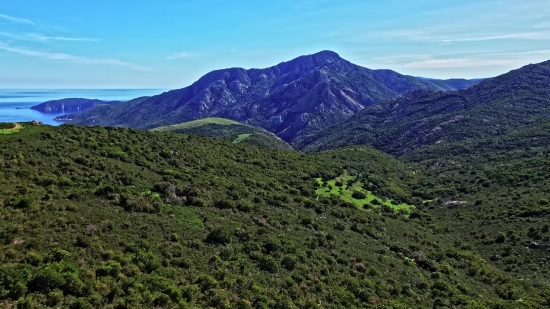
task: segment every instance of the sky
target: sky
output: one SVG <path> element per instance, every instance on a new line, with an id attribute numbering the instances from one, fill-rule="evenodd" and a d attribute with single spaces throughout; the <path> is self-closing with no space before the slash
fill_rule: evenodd
<path id="1" fill-rule="evenodd" d="M 435 78 L 476 78 L 496 76 L 525 65 L 550 60 L 550 0 L 383 0 L 279 0 L 275 1 L 215 0 L 142 0 L 124 1 L 102 0 L 0 0 L 0 88 L 146 88 L 169 89 L 185 87 L 212 70 L 231 67 L 264 68 L 304 55 L 330 49 L 353 63 L 373 69 L 391 69 L 403 74 Z"/>

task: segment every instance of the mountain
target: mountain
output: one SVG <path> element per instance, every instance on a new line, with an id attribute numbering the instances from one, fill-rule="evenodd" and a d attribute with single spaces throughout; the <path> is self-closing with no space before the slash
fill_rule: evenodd
<path id="1" fill-rule="evenodd" d="M 121 103 L 121 101 L 106 101 L 94 99 L 74 98 L 64 98 L 66 99 L 54 100 L 45 102 L 31 107 L 31 109 L 46 113 L 58 113 L 62 112 L 69 113 L 74 113 L 82 111 L 90 108 L 97 105 L 107 105 Z"/>
<path id="2" fill-rule="evenodd" d="M 194 134 L 209 137 L 218 137 L 236 143 L 243 143 L 257 146 L 265 148 L 284 150 L 293 150 L 292 146 L 282 140 L 272 133 L 264 129 L 241 123 L 227 119 L 219 118 L 206 118 L 184 123 L 151 129 L 151 131 L 164 132 L 173 132 L 187 134 Z"/>
<path id="3" fill-rule="evenodd" d="M 419 78 L 423 80 L 429 81 L 434 84 L 440 87 L 441 88 L 440 90 L 446 91 L 450 91 L 468 88 L 469 87 L 485 79 L 451 79 L 441 80 L 428 78 L 418 77 Z"/>
<path id="4" fill-rule="evenodd" d="M 372 70 L 352 64 L 331 51 L 324 51 L 316 54 L 305 56 L 265 69 L 248 69 L 234 68 L 210 72 L 189 87 L 171 91 L 136 102 L 115 110 L 110 107 L 97 108 L 80 113 L 71 123 L 81 125 L 119 126 L 146 129 L 175 124 L 208 117 L 221 117 L 265 128 L 291 144 L 299 136 L 315 132 L 346 119 L 367 107 L 380 101 L 404 95 L 412 91 L 420 89 L 445 90 L 454 89 L 451 83 L 443 81 L 436 82 L 403 75 L 389 70 Z"/>
<path id="5" fill-rule="evenodd" d="M 116 104 L 104 105 L 97 105 L 79 113 L 70 115 L 71 119 L 66 122 L 68 124 L 73 124 L 82 121 L 81 119 L 85 118 L 86 122 L 81 124 L 90 125 L 101 125 L 111 121 L 116 121 L 117 117 L 125 117 L 123 112 L 131 107 L 149 99 L 150 97 L 146 96 L 133 99 L 129 101 Z"/>
<path id="6" fill-rule="evenodd" d="M 318 134 L 310 139 L 296 140 L 295 145 L 308 151 L 314 151 L 349 145 L 370 145 L 389 153 L 399 155 L 426 145 L 442 144 L 469 139 L 481 139 L 499 136 L 536 125 L 550 120 L 550 61 L 537 64 L 532 64 L 497 77 L 484 80 L 466 89 L 452 92 L 436 92 L 424 89 L 415 91 L 399 98 L 387 100 L 368 107 L 357 115 Z"/>
<path id="7" fill-rule="evenodd" d="M 433 187 L 420 175 L 429 172 L 367 147 L 351 147 L 312 154 L 264 149 L 201 136 L 108 127 L 40 126 L 24 123 L 20 131 L 0 137 L 0 306 L 23 308 L 547 308 L 550 303 L 546 251 L 526 248 L 523 224 L 531 224 L 544 240 L 543 219 L 495 215 L 503 190 L 493 205 L 483 205 L 485 212 L 473 211 L 464 214 L 462 208 L 474 208 L 475 195 L 461 208 L 448 206 L 452 199 L 421 200 L 412 193 Z M 483 258 L 466 239 L 484 240 L 494 259 Z M 487 220 L 483 227 L 467 230 L 459 227 L 477 216 Z M 538 263 L 524 265 L 529 253 L 539 255 Z M 506 197 L 511 201 L 528 197 L 535 192 L 528 192 L 519 197 L 514 194 Z M 547 281 L 535 282 L 530 279 L 535 273 Z M 491 227 L 487 234 L 476 233 L 476 229 Z M 516 223 L 500 230 L 501 224 L 508 221 Z M 474 177 L 469 170 L 460 177 Z M 438 184 L 449 187 L 452 180 Z"/>

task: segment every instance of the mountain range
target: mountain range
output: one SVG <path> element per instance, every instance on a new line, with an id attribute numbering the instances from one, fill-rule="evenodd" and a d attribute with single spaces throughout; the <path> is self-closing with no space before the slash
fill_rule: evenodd
<path id="1" fill-rule="evenodd" d="M 497 77 L 484 80 L 466 89 L 450 92 L 435 92 L 427 90 L 418 90 L 401 97 L 384 101 L 368 107 L 350 119 L 318 133 L 315 137 L 309 140 L 302 140 L 297 144 L 309 151 L 315 151 L 350 145 L 371 145 L 386 152 L 398 155 L 422 146 L 445 143 L 469 139 L 481 139 L 495 137 L 550 121 L 550 60 L 539 64 L 532 64 Z"/>
<path id="2" fill-rule="evenodd" d="M 188 87 L 168 92 L 147 98 L 143 98 L 115 106 L 96 107 L 78 114 L 70 123 L 80 125 L 116 126 L 146 129 L 175 124 L 207 117 L 222 117 L 265 128 L 291 144 L 298 138 L 316 133 L 325 128 L 347 119 L 377 102 L 402 96 L 416 90 L 450 91 L 470 86 L 477 81 L 459 80 L 431 80 L 402 75 L 390 70 L 372 70 L 350 63 L 332 51 L 323 51 L 316 54 L 305 56 L 264 69 L 251 69 L 233 68 L 210 72 Z"/>

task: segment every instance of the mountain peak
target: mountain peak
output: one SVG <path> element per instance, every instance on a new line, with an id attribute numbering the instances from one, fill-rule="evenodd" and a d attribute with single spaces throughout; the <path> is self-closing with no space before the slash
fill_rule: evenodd
<path id="1" fill-rule="evenodd" d="M 335 52 L 327 50 L 324 50 L 317 53 L 300 57 L 299 57 L 294 60 L 313 60 L 314 63 L 318 66 L 322 66 L 330 64 L 336 62 L 344 60 Z"/>
<path id="2" fill-rule="evenodd" d="M 325 50 L 314 54 L 307 55 L 301 56 L 289 61 L 281 63 L 277 66 L 282 72 L 286 72 L 291 71 L 298 69 L 301 71 L 306 71 L 325 66 L 332 65 L 330 64 L 345 62 L 338 54 L 332 51 Z"/>
<path id="3" fill-rule="evenodd" d="M 340 55 L 337 53 L 333 51 L 328 50 L 324 50 L 322 51 L 321 51 L 311 55 L 312 56 L 320 58 L 334 58 L 341 59 Z"/>

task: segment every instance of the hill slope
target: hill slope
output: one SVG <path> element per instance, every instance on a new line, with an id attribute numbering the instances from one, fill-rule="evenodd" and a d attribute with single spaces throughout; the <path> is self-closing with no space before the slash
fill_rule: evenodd
<path id="1" fill-rule="evenodd" d="M 312 151 L 348 145 L 370 145 L 393 154 L 401 154 L 421 146 L 453 142 L 470 138 L 479 139 L 506 134 L 525 127 L 529 127 L 550 120 L 550 61 L 529 65 L 494 78 L 484 80 L 468 89 L 445 93 L 422 90 L 416 91 L 400 98 L 385 101 L 367 108 L 358 115 L 327 130 L 310 139 L 302 139 L 296 142 L 297 146 Z"/>
<path id="2" fill-rule="evenodd" d="M 70 113 L 74 113 L 82 111 L 97 105 L 105 105 L 121 103 L 120 101 L 106 101 L 94 99 L 74 98 L 64 98 L 66 99 L 54 100 L 45 102 L 31 107 L 31 109 L 37 110 L 46 113 L 58 113 L 63 112 Z"/>
<path id="3" fill-rule="evenodd" d="M 151 129 L 151 131 L 164 132 L 173 132 L 187 134 L 194 134 L 209 137 L 218 137 L 237 143 L 241 142 L 266 148 L 285 150 L 293 150 L 292 146 L 282 140 L 272 133 L 264 129 L 222 118 L 206 118 L 184 123 Z"/>
<path id="4" fill-rule="evenodd" d="M 456 89 L 442 81 L 438 83 L 409 76 L 405 76 L 389 70 L 371 70 L 352 64 L 333 52 L 325 51 L 313 55 L 303 56 L 266 69 L 248 69 L 234 68 L 210 72 L 188 87 L 167 92 L 133 104 L 125 105 L 125 108 L 116 111 L 106 108 L 80 113 L 71 123 L 81 125 L 119 126 L 146 129 L 185 122 L 201 118 L 216 117 L 226 118 L 253 125 L 263 127 L 288 142 L 292 142 L 296 137 L 319 130 L 348 118 L 366 107 L 383 100 L 403 95 L 414 90 L 421 89 L 445 90 Z"/>
<path id="5" fill-rule="evenodd" d="M 468 139 L 461 141 L 427 146 L 408 152 L 403 158 L 408 161 L 408 165 L 416 169 L 419 178 L 416 184 L 412 187 L 413 195 L 429 200 L 438 199 L 425 205 L 427 210 L 434 215 L 434 220 L 439 222 L 441 233 L 458 242 L 467 242 L 497 266 L 516 277 L 535 282 L 549 283 L 547 258 L 550 247 L 550 205 L 548 201 L 550 184 L 550 121 L 525 128 L 500 136 L 481 139 Z M 460 201 L 459 205 L 451 201 Z"/>
<path id="6" fill-rule="evenodd" d="M 21 131 L 0 138 L 0 303 L 8 305 L 18 299 L 17 307 L 143 308 L 147 307 L 282 308 L 441 308 L 448 307 L 497 308 L 517 307 L 540 308 L 550 303 L 544 285 L 532 286 L 527 282 L 514 279 L 468 249 L 450 243 L 431 228 L 434 223 L 424 212 L 416 211 L 407 218 L 387 207 L 365 211 L 335 195 L 326 197 L 316 193 L 320 182 L 329 182 L 336 177 L 356 180 L 382 200 L 386 191 L 408 200 L 408 190 L 403 182 L 413 176 L 400 161 L 368 148 L 350 148 L 309 155 L 285 151 L 276 151 L 195 136 L 112 128 L 54 127 L 25 125 Z"/>

